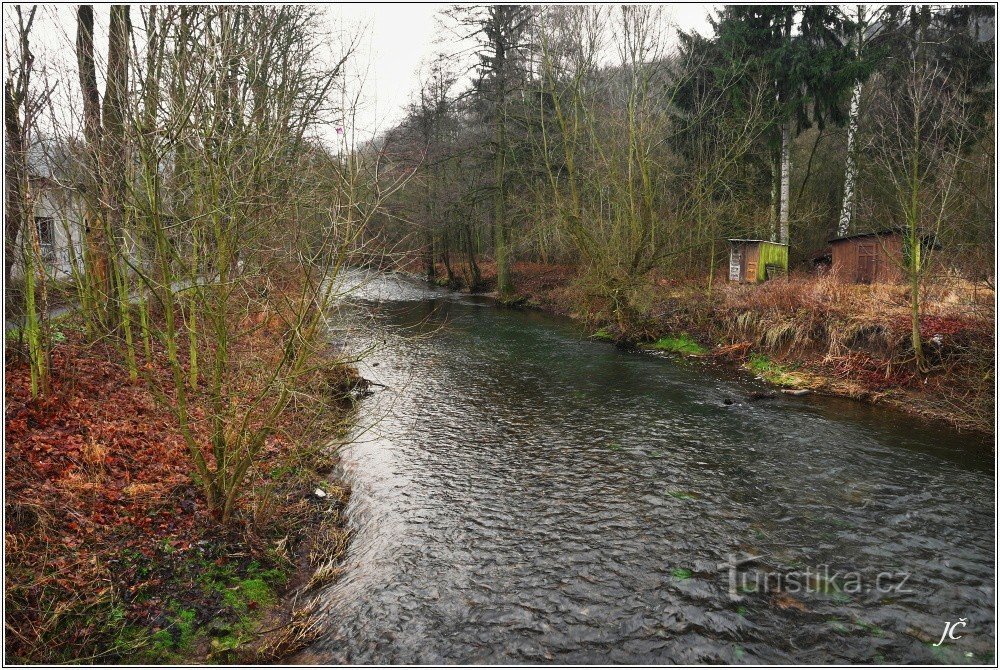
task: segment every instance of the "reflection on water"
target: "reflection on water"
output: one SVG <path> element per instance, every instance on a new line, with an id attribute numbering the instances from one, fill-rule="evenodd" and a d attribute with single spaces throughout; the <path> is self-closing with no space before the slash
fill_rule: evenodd
<path id="1" fill-rule="evenodd" d="M 508 310 L 399 279 L 382 278 L 361 296 L 382 303 L 346 314 L 340 336 L 355 346 L 380 345 L 363 366 L 364 375 L 388 387 L 365 401 L 366 431 L 343 452 L 344 468 L 355 489 L 348 513 L 356 532 L 341 580 L 322 595 L 329 612 L 325 635 L 293 661 L 317 663 L 520 663 L 987 662 L 993 649 L 993 453 L 983 441 L 880 409 L 819 397 L 747 401 L 752 382 L 704 366 L 632 354 L 583 339 L 570 323 L 537 312 Z M 828 564 L 827 575 L 853 573 L 868 587 L 884 572 L 910 575 L 900 590 L 858 592 L 835 578 L 804 592 L 730 592 L 729 574 L 720 564 L 747 556 L 761 557 L 743 570 L 780 575 Z M 935 648 L 946 621 L 969 620 L 963 639 Z"/>

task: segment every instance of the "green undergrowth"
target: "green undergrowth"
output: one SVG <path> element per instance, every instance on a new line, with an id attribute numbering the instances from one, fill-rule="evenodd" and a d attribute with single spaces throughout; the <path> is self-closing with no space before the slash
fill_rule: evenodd
<path id="1" fill-rule="evenodd" d="M 591 335 L 592 339 L 603 341 L 614 341 L 615 337 L 608 327 L 601 327 Z"/>
<path id="2" fill-rule="evenodd" d="M 281 500 L 271 497 L 283 511 L 249 540 L 241 531 L 220 529 L 218 536 L 206 535 L 198 542 L 181 541 L 182 537 L 166 536 L 153 552 L 128 548 L 120 552 L 112 568 L 114 586 L 105 600 L 76 617 L 66 617 L 66 626 L 92 628 L 92 647 L 98 654 L 81 656 L 77 649 L 67 649 L 60 662 L 72 663 L 179 664 L 202 663 L 270 663 L 295 651 L 312 631 L 304 618 L 312 615 L 286 599 L 290 588 L 301 589 L 300 581 L 324 562 L 333 567 L 346 547 L 347 534 L 341 523 L 341 513 L 350 491 L 337 482 L 321 478 L 320 471 L 332 469 L 333 462 L 326 448 L 299 448 L 274 465 L 266 481 L 282 490 Z M 323 503 L 301 503 L 304 484 L 326 491 Z"/>
<path id="3" fill-rule="evenodd" d="M 692 356 L 699 356 L 707 353 L 707 349 L 685 333 L 675 336 L 666 336 L 644 347 L 653 350 Z"/>
<path id="4" fill-rule="evenodd" d="M 276 556 L 272 560 L 243 562 L 238 558 L 230 560 L 223 556 L 213 558 L 214 552 L 201 555 L 190 555 L 178 560 L 152 560 L 139 556 L 128 557 L 140 577 L 148 575 L 152 583 L 165 578 L 169 583 L 146 588 L 139 587 L 133 596 L 133 607 L 147 602 L 153 607 L 160 593 L 169 592 L 173 597 L 155 609 L 158 616 L 142 624 L 134 622 L 121 627 L 113 648 L 119 649 L 125 662 L 142 664 L 183 663 L 195 658 L 205 658 L 213 662 L 231 662 L 237 659 L 236 652 L 244 645 L 256 639 L 259 628 L 272 607 L 279 602 L 279 595 L 291 576 L 292 565 Z M 124 613 L 120 607 L 112 610 L 110 617 L 118 616 L 124 624 Z"/>
<path id="5" fill-rule="evenodd" d="M 804 378 L 790 367 L 779 364 L 762 354 L 755 354 L 743 365 L 746 369 L 765 380 L 773 384 L 784 387 L 797 387 L 806 385 Z"/>

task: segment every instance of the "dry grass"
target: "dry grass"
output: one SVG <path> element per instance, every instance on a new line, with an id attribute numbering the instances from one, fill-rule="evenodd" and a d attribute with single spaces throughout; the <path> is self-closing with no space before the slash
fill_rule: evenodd
<path id="1" fill-rule="evenodd" d="M 343 525 L 343 511 L 350 497 L 350 489 L 340 483 L 326 486 L 328 502 L 318 523 L 312 524 L 304 554 L 306 563 L 302 568 L 304 583 L 286 596 L 284 607 L 274 612 L 262 625 L 256 641 L 242 649 L 238 659 L 243 663 L 258 664 L 280 662 L 306 647 L 318 636 L 323 614 L 319 605 L 318 590 L 336 581 L 342 572 L 341 564 L 350 540 L 350 533 Z M 278 541 L 278 551 L 284 550 L 284 541 Z"/>

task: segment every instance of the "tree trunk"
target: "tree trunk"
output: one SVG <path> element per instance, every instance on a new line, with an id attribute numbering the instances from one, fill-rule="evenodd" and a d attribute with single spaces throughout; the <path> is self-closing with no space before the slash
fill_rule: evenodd
<path id="1" fill-rule="evenodd" d="M 93 5 L 82 5 L 78 7 L 76 51 L 83 104 L 84 126 L 84 135 L 87 145 L 91 183 L 94 187 L 101 183 L 100 167 L 101 143 L 101 111 L 94 56 L 94 22 Z M 108 258 L 104 216 L 96 193 L 91 193 L 87 198 L 85 256 L 88 287 L 105 292 L 103 298 L 96 296 L 95 304 L 102 304 L 110 294 L 108 287 Z"/>
<path id="2" fill-rule="evenodd" d="M 497 281 L 497 290 L 501 298 L 509 297 L 513 292 L 513 285 L 510 274 L 510 265 L 508 225 L 506 218 L 505 185 L 505 166 L 506 138 L 504 121 L 500 122 L 498 130 L 499 140 L 496 147 L 495 164 L 496 188 L 494 196 L 494 240 Z"/>
<path id="3" fill-rule="evenodd" d="M 112 5 L 110 11 L 107 82 L 103 104 L 103 131 L 101 144 L 109 232 L 116 238 L 121 235 L 123 223 L 124 172 L 125 136 L 125 111 L 128 104 L 128 77 L 130 18 L 128 5 Z"/>
<path id="4" fill-rule="evenodd" d="M 914 107 L 913 140 L 913 148 L 911 152 L 910 195 L 910 209 L 908 215 L 908 230 L 909 252 L 907 265 L 910 283 L 911 320 L 912 325 L 911 340 L 914 351 L 916 367 L 921 374 L 928 371 L 923 351 L 919 325 L 920 309 L 920 282 L 922 269 L 921 243 L 919 227 L 920 221 L 920 184 L 921 110 L 918 103 Z"/>
<path id="5" fill-rule="evenodd" d="M 24 138 L 14 93 L 11 89 L 12 84 L 8 80 L 4 92 L 4 122 L 8 152 L 6 157 L 5 172 L 6 197 L 5 206 L 5 264 L 4 273 L 5 283 L 9 285 L 17 250 L 16 240 L 23 227 L 23 222 L 26 217 L 23 205 L 25 195 L 24 186 L 26 179 L 24 161 Z"/>
<path id="6" fill-rule="evenodd" d="M 425 238 L 424 261 L 426 279 L 430 282 L 434 281 L 436 277 L 436 273 L 434 255 L 434 223 L 432 199 L 432 188 L 431 184 L 433 167 L 429 167 L 425 182 L 425 191 L 424 195 L 425 199 L 424 214 Z M 430 144 L 430 138 L 425 138 L 425 144 Z"/>
<path id="7" fill-rule="evenodd" d="M 911 322 L 912 326 L 911 337 L 911 343 L 914 350 L 916 368 L 922 373 L 927 372 L 928 370 L 922 346 L 922 341 L 920 331 L 920 315 L 919 302 L 920 280 L 919 275 L 915 272 L 911 271 L 910 284 Z M 911 249 L 911 253 L 919 256 L 919 241 L 915 249 Z"/>
<path id="8" fill-rule="evenodd" d="M 467 224 L 465 228 L 466 252 L 469 271 L 468 282 L 468 288 L 470 292 L 475 292 L 479 290 L 481 282 L 481 274 L 480 269 L 476 260 L 476 248 L 473 230 L 471 224 Z"/>
<path id="9" fill-rule="evenodd" d="M 778 242 L 778 236 L 779 204 L 780 178 L 780 149 L 772 154 L 771 167 L 771 202 L 769 214 L 770 238 L 770 242 Z"/>
<path id="10" fill-rule="evenodd" d="M 136 376 L 130 318 L 127 307 L 130 280 L 128 267 L 121 259 L 130 251 L 124 248 L 124 202 L 126 188 L 124 167 L 126 162 L 125 119 L 128 97 L 129 37 L 131 30 L 129 5 L 113 5 L 110 9 L 106 87 L 103 103 L 102 134 L 101 142 L 102 186 L 106 211 L 106 231 L 109 254 L 110 280 L 116 290 L 109 292 L 109 314 L 112 325 L 123 329 L 127 348 L 126 356 L 131 375 Z"/>
<path id="11" fill-rule="evenodd" d="M 449 237 L 447 227 L 442 235 L 441 246 L 441 259 L 446 271 L 446 275 L 449 286 L 453 285 L 455 277 L 454 278 L 454 273 L 450 260 Z"/>
<path id="12" fill-rule="evenodd" d="M 426 235 L 424 255 L 425 273 L 427 281 L 433 282 L 436 277 L 436 272 L 434 258 L 434 241 L 433 232 L 429 227 Z"/>
<path id="13" fill-rule="evenodd" d="M 860 101 L 862 86 L 860 81 L 855 84 L 852 94 L 847 131 L 847 151 L 845 168 L 844 189 L 842 207 L 837 231 L 839 236 L 846 236 L 849 232 L 854 208 L 857 171 L 856 140 L 859 118 Z"/>
<path id="14" fill-rule="evenodd" d="M 781 156 L 780 179 L 780 200 L 779 215 L 780 243 L 789 244 L 789 198 L 790 176 L 790 146 L 791 142 L 790 121 L 786 121 L 781 127 Z"/>

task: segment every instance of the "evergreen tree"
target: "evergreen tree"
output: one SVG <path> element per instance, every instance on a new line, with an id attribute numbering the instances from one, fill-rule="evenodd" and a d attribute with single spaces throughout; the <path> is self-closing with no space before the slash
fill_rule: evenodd
<path id="1" fill-rule="evenodd" d="M 729 6 L 712 23 L 721 51 L 731 63 L 752 62 L 760 65 L 766 73 L 773 89 L 773 121 L 770 137 L 774 156 L 772 174 L 772 237 L 788 244 L 790 164 L 790 146 L 794 136 L 816 123 L 822 128 L 828 122 L 842 124 L 846 119 L 842 102 L 844 92 L 855 80 L 856 63 L 852 62 L 850 49 L 838 37 L 842 32 L 842 20 L 832 6 L 790 5 L 766 5 L 762 6 Z"/>

